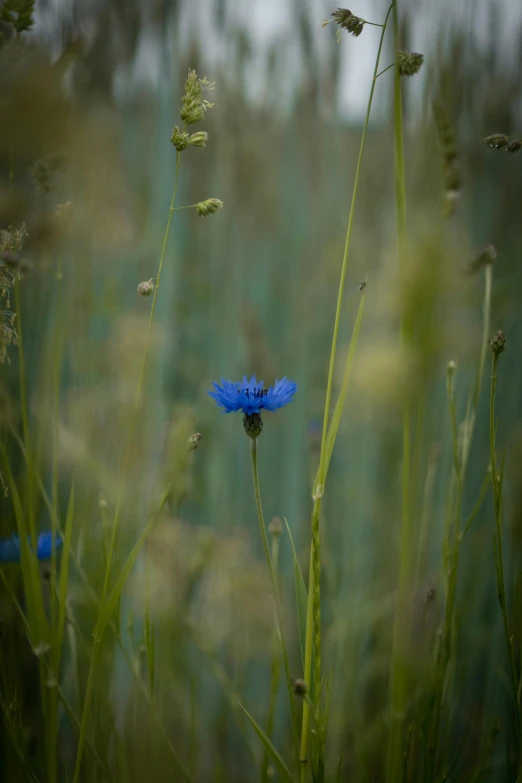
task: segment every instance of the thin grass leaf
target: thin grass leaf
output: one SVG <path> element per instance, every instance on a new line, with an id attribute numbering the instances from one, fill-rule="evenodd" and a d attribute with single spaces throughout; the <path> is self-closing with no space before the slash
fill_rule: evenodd
<path id="1" fill-rule="evenodd" d="M 352 369 L 363 314 L 365 298 L 364 291 L 361 298 L 355 323 L 346 359 L 340 392 L 328 430 L 326 441 L 325 466 L 322 475 L 324 480 L 328 471 L 330 461 L 338 431 L 344 407 Z"/>
<path id="2" fill-rule="evenodd" d="M 306 622 L 307 600 L 307 592 L 305 583 L 299 562 L 297 558 L 296 551 L 288 522 L 286 518 L 284 518 L 285 523 L 291 543 L 293 556 L 294 576 L 296 599 L 298 625 L 303 667 L 304 671 L 304 656 L 305 642 Z"/>
<path id="3" fill-rule="evenodd" d="M 102 607 L 93 634 L 95 641 L 99 641 L 102 637 L 120 597 L 137 558 L 143 546 L 151 532 L 159 516 L 155 515 L 150 518 L 130 553 L 121 570 L 111 592 Z"/>
<path id="4" fill-rule="evenodd" d="M 59 606 L 57 632 L 56 635 L 56 648 L 54 666 L 55 672 L 59 671 L 65 624 L 66 614 L 66 607 L 70 556 L 75 503 L 75 489 L 73 483 L 71 487 L 65 525 L 63 544 L 63 550 L 60 568 L 60 576 L 58 590 Z"/>
<path id="5" fill-rule="evenodd" d="M 28 607 L 28 617 L 31 630 L 31 645 L 34 647 L 49 638 L 49 632 L 48 623 L 44 609 L 38 562 L 36 556 L 32 551 L 29 543 L 27 526 L 19 492 L 11 470 L 10 463 L 4 445 L 0 444 L 4 466 L 16 519 L 21 551 L 21 567 Z"/>
<path id="6" fill-rule="evenodd" d="M 283 780 L 294 783 L 294 780 L 284 761 L 268 737 L 242 704 L 238 702 L 239 705 L 252 725 L 258 736 L 280 772 Z"/>

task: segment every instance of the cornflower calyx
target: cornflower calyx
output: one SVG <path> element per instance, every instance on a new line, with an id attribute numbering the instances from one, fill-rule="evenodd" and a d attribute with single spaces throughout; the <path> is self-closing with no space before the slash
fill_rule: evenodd
<path id="1" fill-rule="evenodd" d="M 416 52 L 398 51 L 396 54 L 396 59 L 398 64 L 399 72 L 401 76 L 409 77 L 415 75 L 420 69 L 424 61 L 424 55 Z"/>
<path id="2" fill-rule="evenodd" d="M 245 413 L 243 417 L 243 425 L 245 433 L 252 439 L 256 439 L 261 433 L 263 428 L 263 423 L 261 415 L 259 413 L 247 414 Z"/>
<path id="3" fill-rule="evenodd" d="M 189 70 L 185 85 L 185 93 L 182 99 L 182 105 L 180 111 L 180 117 L 186 126 L 191 125 L 203 120 L 206 110 L 214 105 L 207 100 L 203 98 L 203 92 L 212 90 L 214 87 L 214 83 L 210 83 L 206 78 L 199 79 L 195 70 Z"/>

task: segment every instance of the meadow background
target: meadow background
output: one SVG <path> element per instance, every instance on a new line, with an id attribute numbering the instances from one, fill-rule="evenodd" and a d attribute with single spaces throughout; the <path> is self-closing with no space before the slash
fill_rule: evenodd
<path id="1" fill-rule="evenodd" d="M 8 360 L 0 366 L 0 422 L 6 495 L 0 499 L 0 534 L 6 538 L 19 529 L 20 513 L 42 531 L 71 519 L 71 559 L 66 590 L 67 619 L 59 672 L 46 672 L 20 617 L 28 604 L 19 565 L 3 565 L 0 592 L 0 776 L 5 780 L 72 781 L 89 663 L 124 452 L 146 336 L 151 301 L 136 294 L 137 284 L 155 276 L 173 186 L 176 154 L 170 141 L 189 68 L 217 83 L 203 125 L 210 135 L 206 149 L 187 148 L 181 156 L 177 206 L 219 197 L 225 207 L 204 219 L 191 210 L 173 212 L 138 416 L 128 460 L 112 582 L 170 480 L 170 500 L 132 572 L 102 645 L 80 780 L 90 781 L 183 780 L 172 754 L 178 754 L 193 781 L 277 780 L 279 774 L 238 705 L 238 699 L 266 729 L 276 656 L 270 581 L 259 538 L 248 450 L 240 415 L 222 416 L 207 394 L 213 380 L 255 374 L 269 383 L 286 375 L 299 384 L 294 403 L 276 414 L 267 414 L 259 441 L 259 467 L 265 519 L 286 519 L 307 582 L 313 481 L 318 465 L 326 379 L 348 211 L 379 29 L 367 26 L 357 39 L 320 24 L 335 8 L 320 2 L 70 2 L 36 2 L 33 27 L 17 50 L 7 36 L 0 45 L 0 229 L 26 227 L 23 276 L 10 298 L 22 344 L 8 346 Z M 409 661 L 411 713 L 404 726 L 412 759 L 423 741 L 416 722 L 430 713 L 423 700 L 445 608 L 444 545 L 453 456 L 445 367 L 455 359 L 457 420 L 463 420 L 481 348 L 484 270 L 468 273 L 481 245 L 495 245 L 490 334 L 502 328 L 508 344 L 499 362 L 497 446 L 505 449 L 504 550 L 507 598 L 518 668 L 520 664 L 522 503 L 521 258 L 522 156 L 480 144 L 490 134 L 522 135 L 521 87 L 522 13 L 513 2 L 460 3 L 459 9 L 403 0 L 401 47 L 425 53 L 423 70 L 403 86 L 409 236 L 412 249 L 406 278 L 398 277 L 393 172 L 393 72 L 379 77 L 364 157 L 343 305 L 334 393 L 338 388 L 364 281 L 366 302 L 348 397 L 331 464 L 321 523 L 323 666 L 331 680 L 326 780 L 385 781 L 391 645 L 400 558 L 402 405 L 410 399 L 414 415 Z M 444 749 L 434 766 L 406 761 L 398 780 L 516 781 L 519 763 L 506 648 L 495 578 L 493 499 L 489 490 L 461 549 L 455 607 L 455 629 L 443 721 Z M 473 509 L 489 466 L 489 349 L 462 501 L 464 521 Z M 285 529 L 279 541 L 279 571 L 292 676 L 302 677 L 292 547 Z M 280 672 L 272 737 L 287 761 L 291 757 L 288 701 Z M 45 753 L 54 735 L 41 710 L 43 692 L 58 690 L 55 771 Z M 417 325 L 416 345 L 399 345 L 400 314 L 407 312 Z M 359 1 L 350 10 L 382 24 L 388 6 Z M 39 589 L 48 613 L 54 600 L 48 564 L 41 564 Z M 186 455 L 185 440 L 196 431 L 203 435 L 198 449 Z M 456 180 L 448 185 L 448 149 L 453 144 Z M 383 68 L 394 58 L 390 31 L 383 52 Z"/>

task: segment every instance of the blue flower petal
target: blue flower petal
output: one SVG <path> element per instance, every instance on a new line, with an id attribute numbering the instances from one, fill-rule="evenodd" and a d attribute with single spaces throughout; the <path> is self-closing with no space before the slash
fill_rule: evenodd
<path id="1" fill-rule="evenodd" d="M 267 410 L 273 411 L 285 406 L 293 400 L 293 396 L 297 390 L 297 385 L 294 381 L 289 381 L 286 377 L 281 380 L 276 380 L 276 383 L 268 391 L 264 398 L 264 402 L 263 407 Z"/>
<path id="2" fill-rule="evenodd" d="M 43 560 L 50 559 L 52 555 L 52 546 L 53 536 L 52 532 L 46 532 L 38 535 L 37 546 L 37 556 L 39 560 Z M 63 544 L 61 539 L 56 533 L 55 540 L 55 549 L 57 549 Z"/>
<path id="3" fill-rule="evenodd" d="M 263 409 L 274 411 L 291 402 L 297 389 L 297 384 L 285 378 L 278 380 L 270 389 L 266 390 L 263 381 L 257 381 L 255 374 L 249 380 L 245 374 L 241 382 L 234 382 L 221 378 L 221 386 L 215 382 L 211 382 L 215 390 L 207 392 L 218 404 L 224 412 L 229 413 L 241 410 L 248 415 L 258 413 Z"/>

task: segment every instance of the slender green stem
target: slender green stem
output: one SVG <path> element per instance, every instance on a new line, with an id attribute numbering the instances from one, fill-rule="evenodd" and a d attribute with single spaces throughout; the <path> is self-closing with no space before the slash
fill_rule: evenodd
<path id="1" fill-rule="evenodd" d="M 297 747 L 298 749 L 297 727 L 294 701 L 291 684 L 291 675 L 285 639 L 281 604 L 278 585 L 270 553 L 262 509 L 258 472 L 257 449 L 257 438 L 250 438 L 250 450 L 253 482 L 255 499 L 258 519 L 265 557 L 268 565 L 274 598 L 280 642 L 286 678 L 291 714 L 292 730 L 296 752 L 296 760 L 298 761 Z"/>
<path id="2" fill-rule="evenodd" d="M 391 63 L 391 64 L 377 74 L 376 78 L 378 78 L 390 69 L 395 67 L 395 63 Z"/>
<path id="3" fill-rule="evenodd" d="M 330 418 L 330 408 L 333 383 L 335 358 L 336 354 L 346 275 L 360 175 L 366 139 L 385 32 L 392 6 L 390 5 L 383 26 L 376 59 L 363 130 L 357 163 L 345 243 L 334 323 L 324 411 L 320 461 L 313 492 L 312 531 L 312 543 L 310 555 L 309 584 L 306 620 L 304 670 L 304 681 L 311 687 L 312 657 L 314 642 L 314 615 L 316 624 L 315 637 L 320 644 L 320 584 L 319 580 L 320 552 L 319 527 L 321 505 L 328 466 L 327 438 Z M 308 748 L 310 713 L 309 703 L 305 701 L 303 705 L 300 747 L 300 779 L 302 783 L 306 780 L 308 764 Z M 315 670 L 314 697 L 319 694 L 321 665 L 319 655 Z"/>
<path id="4" fill-rule="evenodd" d="M 411 547 L 412 527 L 410 478 L 411 468 L 410 439 L 410 404 L 407 399 L 404 404 L 403 415 L 402 505 L 402 515 L 400 539 L 400 553 L 397 601 L 393 633 L 393 645 L 391 670 L 392 720 L 390 735 L 387 780 L 391 783 L 400 779 L 403 750 L 403 725 L 407 695 L 407 669 L 404 656 L 404 645 L 408 635 L 408 594 L 411 566 Z M 397 61 L 396 60 L 394 78 L 395 177 L 397 230 L 400 280 L 404 275 L 404 263 L 407 247 L 406 194 L 403 133 L 401 78 Z M 399 23 L 398 0 L 393 0 L 394 50 L 399 51 Z M 401 324 L 401 341 L 403 345 L 411 338 L 412 326 L 403 316 Z"/>
<path id="5" fill-rule="evenodd" d="M 174 185 L 158 269 L 151 307 L 145 344 L 128 435 L 125 453 L 123 459 L 118 493 L 108 554 L 101 600 L 102 608 L 109 588 L 112 562 L 117 538 L 117 534 L 123 499 L 123 495 L 130 461 L 131 449 L 141 398 L 141 394 L 148 354 L 152 325 L 156 307 L 157 295 L 160 283 L 178 184 L 180 156 L 179 151 L 176 155 L 176 164 Z M 99 654 L 102 639 L 98 638 L 95 643 L 90 664 L 85 697 L 73 782 L 78 783 L 81 768 L 81 764 L 96 668 L 99 661 Z"/>
<path id="6" fill-rule="evenodd" d="M 271 740 L 274 727 L 277 698 L 279 687 L 281 656 L 278 648 L 279 644 L 278 633 L 276 628 L 273 635 L 272 646 L 271 680 L 266 732 L 267 737 Z M 280 535 L 278 533 L 272 535 L 271 554 L 272 564 L 276 579 L 278 579 L 278 570 Z M 270 756 L 267 750 L 265 750 L 261 776 L 262 783 L 268 783 L 269 775 Z"/>
<path id="7" fill-rule="evenodd" d="M 497 594 L 501 610 L 508 654 L 516 723 L 517 737 L 520 749 L 522 745 L 522 720 L 520 704 L 519 691 L 512 637 L 509 626 L 509 621 L 507 613 L 503 551 L 503 509 L 502 496 L 503 462 L 499 477 L 497 473 L 495 451 L 496 424 L 495 417 L 495 404 L 497 377 L 497 369 L 499 353 L 493 352 L 491 384 L 489 428 L 490 434 L 491 479 L 494 499 L 495 519 L 495 548 L 496 560 Z"/>

